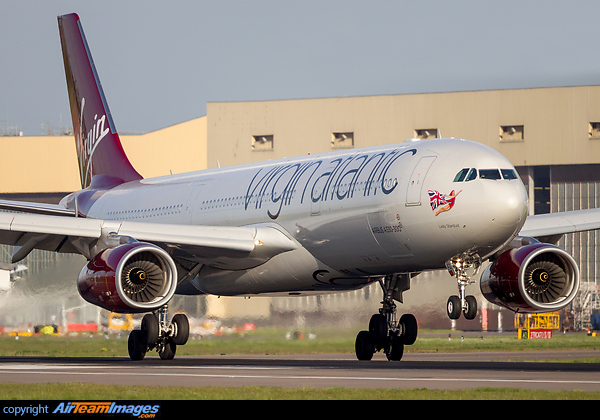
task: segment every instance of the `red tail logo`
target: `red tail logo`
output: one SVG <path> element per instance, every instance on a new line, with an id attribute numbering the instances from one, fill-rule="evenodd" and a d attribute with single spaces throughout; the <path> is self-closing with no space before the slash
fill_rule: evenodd
<path id="1" fill-rule="evenodd" d="M 79 131 L 79 139 L 76 143 L 77 151 L 80 161 L 80 174 L 85 175 L 84 179 L 82 179 L 82 184 L 89 185 L 93 171 L 92 157 L 99 143 L 108 135 L 110 131 L 108 127 L 105 128 L 106 115 L 102 115 L 99 119 L 95 114 L 95 123 L 91 129 L 86 134 L 84 131 L 82 122 L 85 105 L 85 98 L 82 98 L 81 105 L 81 111 Z"/>
<path id="2" fill-rule="evenodd" d="M 141 175 L 134 169 L 124 152 L 105 98 L 90 51 L 79 18 L 75 13 L 58 17 L 59 28 L 68 90 L 79 165 L 82 189 L 88 187 L 94 179 L 105 185 L 117 185 L 124 182 L 142 179 Z"/>

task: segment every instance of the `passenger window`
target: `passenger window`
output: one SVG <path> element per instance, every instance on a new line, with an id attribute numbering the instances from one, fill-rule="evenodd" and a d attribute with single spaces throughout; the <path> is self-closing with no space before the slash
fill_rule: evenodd
<path id="1" fill-rule="evenodd" d="M 504 179 L 508 180 L 512 180 L 517 179 L 517 177 L 513 169 L 501 169 L 501 172 Z"/>
<path id="2" fill-rule="evenodd" d="M 466 179 L 466 181 L 471 181 L 477 178 L 477 170 L 474 168 L 472 168 L 469 173 Z"/>
<path id="3" fill-rule="evenodd" d="M 498 169 L 480 169 L 479 172 L 479 177 L 482 179 L 486 179 L 497 180 L 501 179 L 500 173 Z"/>
<path id="4" fill-rule="evenodd" d="M 456 175 L 453 182 L 463 182 L 466 176 L 469 171 L 469 168 L 464 168 L 456 174 Z"/>

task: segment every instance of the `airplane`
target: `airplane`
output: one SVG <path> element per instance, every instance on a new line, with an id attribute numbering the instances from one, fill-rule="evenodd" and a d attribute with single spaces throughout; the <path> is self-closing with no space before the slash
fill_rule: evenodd
<path id="1" fill-rule="evenodd" d="M 600 209 L 528 216 L 527 193 L 514 167 L 502 154 L 480 143 L 455 138 L 415 141 L 274 160 L 145 179 L 133 168 L 122 147 L 77 13 L 59 16 L 58 21 L 82 187 L 54 205 L 2 200 L 0 207 L 13 212 L 0 213 L 0 243 L 15 245 L 11 262 L 19 262 L 34 249 L 81 254 L 88 260 L 77 278 L 78 291 L 86 301 L 116 313 L 145 313 L 139 330 L 132 330 L 127 343 L 131 360 L 142 360 L 148 351 L 156 350 L 162 359 L 172 359 L 189 338 L 189 322 L 183 313 L 168 318 L 168 304 L 174 295 L 267 296 L 297 296 L 351 291 L 378 282 L 383 290 L 382 307 L 355 339 L 355 353 L 358 360 L 371 360 L 375 353 L 382 350 L 389 360 L 401 360 L 405 346 L 415 343 L 419 329 L 414 314 L 397 315 L 396 301 L 403 303 L 403 292 L 410 289 L 411 279 L 423 271 L 447 269 L 457 282 L 458 294 L 448 297 L 447 314 L 451 319 L 476 317 L 478 301 L 466 292 L 485 263 L 491 262 L 480 275 L 480 287 L 486 300 L 516 312 L 544 312 L 560 310 L 571 302 L 579 289 L 579 269 L 573 257 L 554 244 L 562 234 L 600 228 Z"/>

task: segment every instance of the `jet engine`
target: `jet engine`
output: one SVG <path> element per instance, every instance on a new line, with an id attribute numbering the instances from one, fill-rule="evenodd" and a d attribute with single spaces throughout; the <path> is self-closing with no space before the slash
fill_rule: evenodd
<path id="1" fill-rule="evenodd" d="M 480 286 L 482 292 L 486 299 L 493 303 L 507 308 L 515 312 L 529 313 L 548 312 L 560 310 L 572 301 L 579 289 L 579 271 L 576 261 L 564 250 L 551 244 L 536 243 L 508 250 L 501 254 L 493 263 L 489 265 L 481 275 Z"/>
<path id="2" fill-rule="evenodd" d="M 78 278 L 78 289 L 81 296 L 87 301 L 110 311 L 125 313 L 139 313 L 148 312 L 158 309 L 168 303 L 174 294 L 177 283 L 177 269 L 172 259 L 163 249 L 151 244 L 139 242 L 135 242 L 121 245 L 103 250 L 91 259 L 81 271 Z"/>

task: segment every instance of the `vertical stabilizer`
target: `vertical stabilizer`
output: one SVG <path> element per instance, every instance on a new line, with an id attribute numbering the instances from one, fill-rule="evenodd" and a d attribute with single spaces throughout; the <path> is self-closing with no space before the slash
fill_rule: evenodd
<path id="1" fill-rule="evenodd" d="M 105 185 L 117 185 L 125 182 L 142 179 L 141 175 L 135 170 L 129 161 L 123 149 L 108 107 L 102 88 L 79 18 L 77 14 L 69 14 L 58 17 L 58 22 L 62 48 L 74 133 L 76 144 L 82 188 L 88 187 L 94 178 L 95 183 Z"/>

